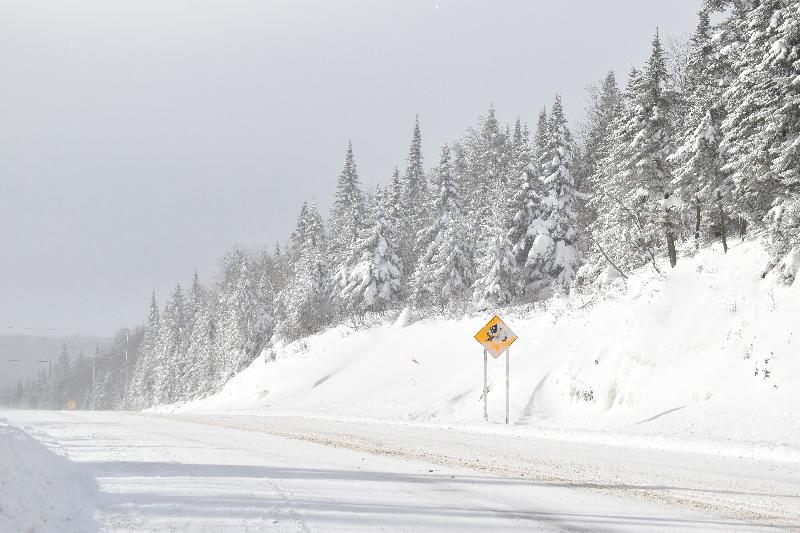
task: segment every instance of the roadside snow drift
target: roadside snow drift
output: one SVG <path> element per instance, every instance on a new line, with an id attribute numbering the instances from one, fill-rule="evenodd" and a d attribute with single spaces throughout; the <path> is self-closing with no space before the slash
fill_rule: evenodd
<path id="1" fill-rule="evenodd" d="M 513 309 L 500 314 L 520 338 L 510 351 L 511 423 L 548 429 L 612 430 L 621 433 L 715 441 L 728 440 L 796 454 L 800 446 L 800 416 L 793 407 L 800 401 L 800 355 L 795 335 L 800 329 L 800 282 L 789 288 L 759 274 L 767 258 L 758 243 L 748 242 L 733 247 L 726 256 L 718 247 L 706 249 L 659 275 L 649 267 L 625 279 L 617 278 L 605 290 L 542 303 L 532 310 Z M 492 315 L 473 316 L 450 320 L 412 320 L 406 313 L 383 326 L 364 330 L 340 327 L 275 349 L 275 361 L 266 352 L 212 397 L 168 409 L 186 412 L 233 410 L 303 413 L 426 422 L 482 424 L 483 351 L 472 336 Z M 504 420 L 505 359 L 489 360 L 489 420 Z"/>
<path id="2" fill-rule="evenodd" d="M 0 419 L 0 531 L 5 532 L 37 533 L 42 532 L 86 532 L 98 530 L 93 520 L 91 500 L 94 490 L 94 480 L 65 458 L 51 452 L 38 441 L 19 429 Z"/>

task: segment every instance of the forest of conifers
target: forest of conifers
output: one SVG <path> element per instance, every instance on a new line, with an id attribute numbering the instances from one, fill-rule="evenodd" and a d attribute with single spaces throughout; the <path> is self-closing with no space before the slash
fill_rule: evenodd
<path id="1" fill-rule="evenodd" d="M 314 203 L 303 203 L 289 241 L 260 250 L 235 248 L 220 259 L 218 273 L 205 285 L 196 274 L 186 290 L 179 285 L 160 303 L 153 293 L 145 325 L 119 331 L 112 343 L 94 354 L 94 381 L 90 356 L 70 357 L 66 350 L 50 372 L 5 391 L 3 402 L 24 407 L 63 408 L 71 398 L 82 408 L 140 408 L 186 400 L 212 393 L 273 343 L 294 340 L 340 323 L 369 324 L 407 308 L 442 316 L 528 304 L 626 278 L 632 270 L 644 267 L 665 271 L 698 248 L 716 242 L 723 254 L 732 238 L 762 238 L 771 258 L 764 270 L 777 269 L 788 284 L 794 281 L 800 261 L 800 0 L 706 0 L 694 32 L 686 41 L 665 46 L 656 31 L 645 63 L 619 80 L 613 72 L 589 88 L 583 121 L 571 131 L 558 95 L 530 122 L 500 123 L 493 106 L 457 140 L 440 148 L 436 161 L 423 161 L 423 129 L 417 116 L 403 168 L 387 169 L 387 184 L 365 191 L 359 178 L 355 147 L 348 145 L 330 213 L 325 217 Z"/>

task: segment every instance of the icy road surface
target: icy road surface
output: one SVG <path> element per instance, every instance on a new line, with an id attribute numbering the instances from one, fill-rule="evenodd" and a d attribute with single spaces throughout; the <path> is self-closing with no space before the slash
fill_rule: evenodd
<path id="1" fill-rule="evenodd" d="M 476 433 L 467 430 L 284 417 L 201 415 L 176 417 L 108 412 L 0 411 L 0 415 L 56 449 L 60 449 L 98 479 L 97 518 L 109 531 L 454 531 L 766 531 L 778 527 L 798 527 L 798 465 L 670 452 L 638 450 L 550 440 L 521 439 L 499 433 Z"/>

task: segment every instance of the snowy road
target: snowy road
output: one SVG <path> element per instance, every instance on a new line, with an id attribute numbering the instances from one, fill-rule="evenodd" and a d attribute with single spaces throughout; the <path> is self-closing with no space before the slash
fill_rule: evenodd
<path id="1" fill-rule="evenodd" d="M 0 415 L 54 447 L 60 447 L 98 479 L 100 491 L 97 496 L 98 520 L 110 531 L 532 531 L 746 531 L 773 530 L 768 525 L 798 526 L 800 515 L 798 465 L 588 445 L 407 425 L 384 425 L 296 418 L 212 415 L 174 418 L 137 414 L 115 413 L 8 411 Z"/>

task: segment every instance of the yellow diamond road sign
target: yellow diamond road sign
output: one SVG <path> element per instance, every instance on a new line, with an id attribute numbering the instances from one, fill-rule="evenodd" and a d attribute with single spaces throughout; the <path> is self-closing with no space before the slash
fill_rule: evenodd
<path id="1" fill-rule="evenodd" d="M 473 337 L 495 358 L 499 357 L 517 338 L 513 331 L 496 315 Z"/>

